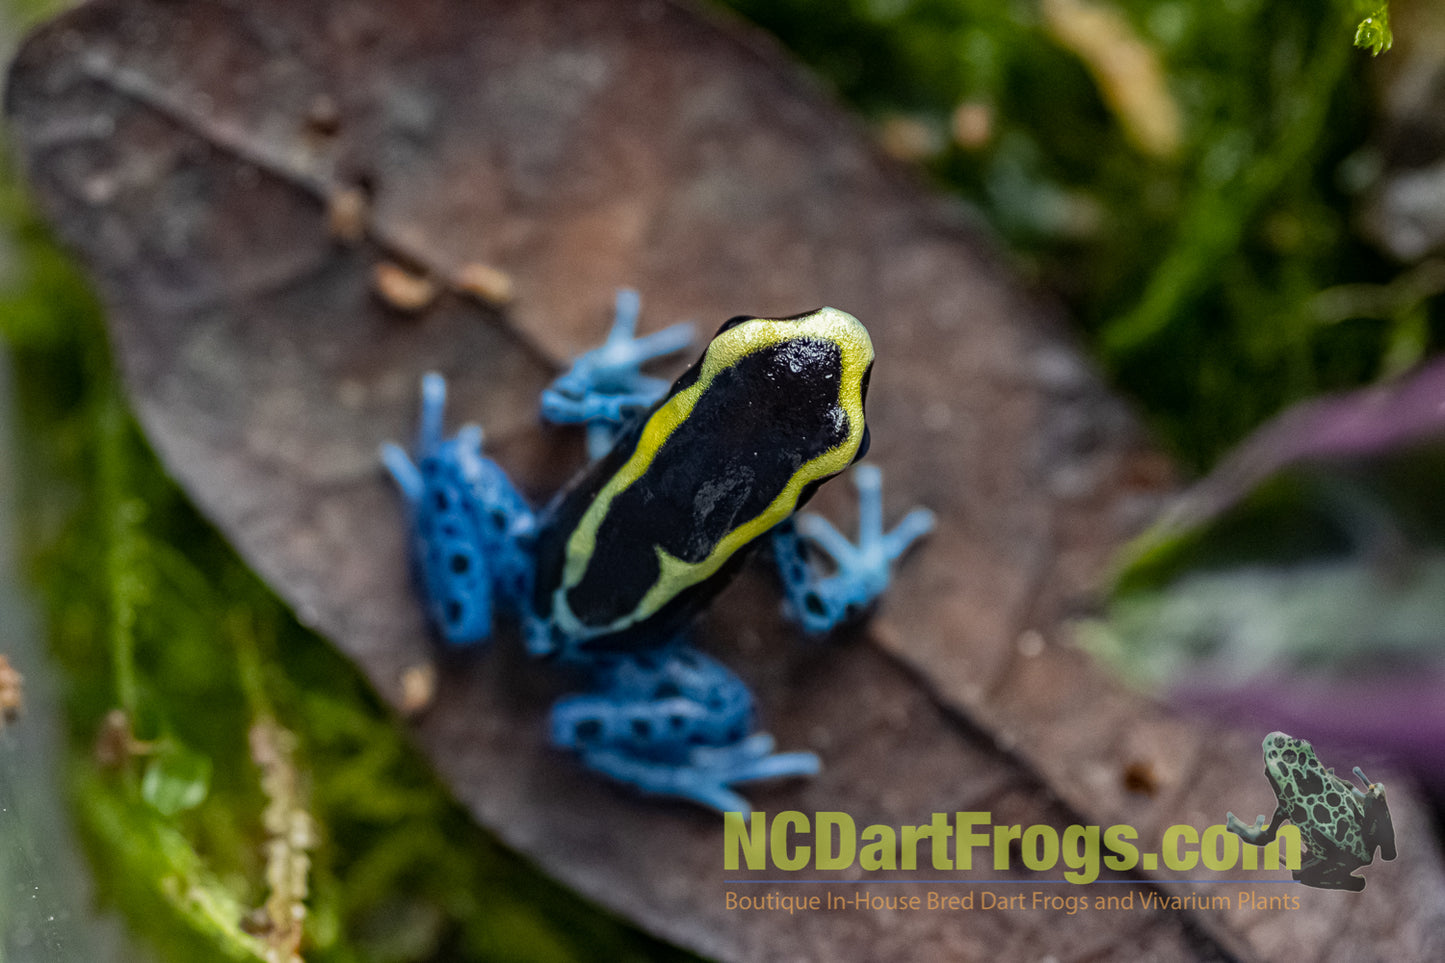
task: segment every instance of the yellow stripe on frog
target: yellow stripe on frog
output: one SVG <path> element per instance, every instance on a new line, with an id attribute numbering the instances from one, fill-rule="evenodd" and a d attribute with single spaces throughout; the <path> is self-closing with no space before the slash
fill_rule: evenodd
<path id="1" fill-rule="evenodd" d="M 854 459 L 864 431 L 862 379 L 874 357 L 871 339 L 862 324 L 848 313 L 827 307 L 795 319 L 750 319 L 719 334 L 706 349 L 696 381 L 661 405 L 644 427 L 632 456 L 596 495 L 567 542 L 562 577 L 553 597 L 553 620 L 561 630 L 579 639 L 618 633 L 650 617 L 681 592 L 713 575 L 734 553 L 790 515 L 806 485 L 841 471 Z M 657 547 L 659 577 L 631 612 L 604 626 L 584 626 L 565 602 L 567 592 L 581 582 L 595 550 L 597 533 L 615 498 L 645 476 L 659 451 L 676 429 L 685 423 L 718 374 L 755 352 L 794 340 L 828 341 L 840 347 L 842 367 L 838 401 L 848 416 L 849 434 L 842 442 L 800 466 L 780 493 L 761 513 L 728 532 L 703 560 L 688 563 Z"/>

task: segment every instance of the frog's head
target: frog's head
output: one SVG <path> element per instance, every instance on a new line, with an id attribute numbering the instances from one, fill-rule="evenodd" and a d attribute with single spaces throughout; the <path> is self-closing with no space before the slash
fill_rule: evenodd
<path id="1" fill-rule="evenodd" d="M 870 443 L 863 409 L 875 354 L 867 329 L 852 315 L 835 308 L 825 307 L 784 318 L 736 316 L 722 325 L 699 360 L 674 387 L 674 395 L 701 381 L 708 383 L 704 393 L 732 400 L 730 414 L 757 428 L 766 425 L 771 444 L 800 453 L 799 474 L 805 479 L 803 502 L 819 484 L 864 455 Z"/>
<path id="2" fill-rule="evenodd" d="M 1352 772 L 1365 786 L 1364 790 L 1355 789 L 1355 794 L 1362 810 L 1361 821 L 1362 834 L 1367 852 L 1372 854 L 1378 844 L 1383 860 L 1393 860 L 1397 854 L 1392 819 L 1387 806 L 1384 784 L 1371 782 L 1357 765 Z"/>
<path id="3" fill-rule="evenodd" d="M 1265 763 L 1265 773 L 1280 801 L 1299 802 L 1306 798 L 1319 795 L 1325 789 L 1323 770 L 1309 742 L 1276 730 L 1265 737 L 1262 744 Z"/>

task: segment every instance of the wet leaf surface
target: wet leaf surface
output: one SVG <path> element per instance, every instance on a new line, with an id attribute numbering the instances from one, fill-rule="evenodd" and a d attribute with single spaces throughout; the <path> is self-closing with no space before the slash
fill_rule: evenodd
<path id="1" fill-rule="evenodd" d="M 408 3 L 136 2 L 85 5 L 31 37 L 12 73 L 7 106 L 35 188 L 99 281 L 133 400 L 157 450 L 200 505 L 299 614 L 348 653 L 394 706 L 405 698 L 403 680 L 436 657 L 407 581 L 400 508 L 375 459 L 379 441 L 410 437 L 421 371 L 439 369 L 452 381 L 451 416 L 484 423 L 492 453 L 537 497 L 563 483 L 582 457 L 576 439 L 536 428 L 535 394 L 567 358 L 604 334 L 614 287 L 629 283 L 643 291 L 645 325 L 842 306 L 868 323 L 880 356 L 870 392 L 871 460 L 884 467 L 891 515 L 919 501 L 940 513 L 939 532 L 913 556 L 874 622 L 828 645 L 801 643 L 777 616 L 776 596 L 761 573 L 748 572 L 699 627 L 699 638 L 756 686 L 764 722 L 786 748 L 816 748 L 827 766 L 819 779 L 752 791 L 760 809 L 845 810 L 861 825 L 923 823 L 935 812 L 990 810 L 996 823 L 1134 824 L 1147 850 L 1170 823 L 1204 826 L 1269 802 L 1255 733 L 1225 733 L 1170 714 L 1108 683 L 1071 644 L 1066 619 L 1087 605 L 1116 546 L 1154 512 L 1171 472 L 1083 361 L 1051 309 L 1022 292 L 994 253 L 951 210 L 878 157 L 857 128 L 759 37 L 665 2 Z M 476 817 L 561 880 L 664 937 L 722 959 L 1022 958 L 1051 952 L 1150 959 L 1277 956 L 1426 958 L 1442 953 L 1445 889 L 1424 816 L 1403 792 L 1391 796 L 1402 858 L 1369 871 L 1370 887 L 1355 899 L 1299 888 L 1300 909 L 1096 911 L 741 913 L 726 910 L 721 824 L 714 815 L 639 798 L 589 777 L 542 743 L 545 707 L 564 685 L 505 638 L 480 658 L 444 661 L 434 702 L 415 723 L 416 740 Z M 380 263 L 437 284 L 437 295 L 403 306 L 375 286 Z M 475 264 L 506 271 L 514 300 L 502 310 L 461 291 Z M 1078 890 L 1227 894 L 1148 872 L 1133 886 Z M 849 486 L 835 483 L 814 504 L 846 520 Z M 795 888 L 855 893 L 867 884 Z M 926 893 L 925 884 L 874 889 Z"/>

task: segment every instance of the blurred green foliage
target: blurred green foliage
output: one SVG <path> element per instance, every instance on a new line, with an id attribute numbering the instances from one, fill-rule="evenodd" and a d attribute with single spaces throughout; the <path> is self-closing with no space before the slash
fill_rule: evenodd
<path id="1" fill-rule="evenodd" d="M 902 149 L 984 216 L 1026 273 L 1068 299 L 1111 379 L 1129 393 L 1186 466 L 1202 470 L 1263 419 L 1293 400 L 1395 373 L 1445 341 L 1445 310 L 1407 298 L 1343 319 L 1322 313 L 1316 296 L 1340 284 L 1387 282 L 1398 270 L 1351 234 L 1352 160 L 1370 134 L 1369 101 L 1362 71 L 1369 56 L 1350 45 L 1361 17 L 1379 16 L 1383 4 L 1338 0 L 837 0 L 727 0 L 728 5 L 771 30 L 880 125 L 887 145 L 901 118 L 907 127 Z"/>
<path id="2" fill-rule="evenodd" d="M 268 872 L 262 777 L 249 746 L 257 727 L 274 719 L 298 738 L 290 774 L 319 841 L 312 851 L 289 854 L 309 863 L 305 958 L 312 961 L 542 961 L 686 959 L 683 954 L 633 931 L 543 877 L 476 827 L 435 778 L 356 670 L 326 642 L 303 629 L 193 509 L 159 466 L 123 405 L 98 308 L 78 273 L 26 206 L 12 170 L 0 170 L 0 220 L 10 231 L 9 265 L 0 292 L 0 331 L 15 369 L 20 445 L 7 466 L 20 474 L 22 537 L 64 685 L 71 754 L 66 763 L 76 813 L 102 902 L 118 907 L 163 960 L 263 959 Z"/>

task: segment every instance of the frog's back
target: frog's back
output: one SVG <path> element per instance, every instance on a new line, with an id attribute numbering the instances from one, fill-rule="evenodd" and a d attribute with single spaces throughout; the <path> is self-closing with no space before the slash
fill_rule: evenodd
<path id="1" fill-rule="evenodd" d="M 565 637 L 584 647 L 626 647 L 662 643 L 725 584 L 750 545 L 797 509 L 822 481 L 844 469 L 866 449 L 863 404 L 873 353 L 867 332 L 857 320 L 837 309 L 828 308 L 786 319 L 735 318 L 722 327 L 700 360 L 681 376 L 664 398 L 623 433 L 610 453 L 592 465 L 548 510 L 539 547 L 535 607 Z"/>

